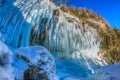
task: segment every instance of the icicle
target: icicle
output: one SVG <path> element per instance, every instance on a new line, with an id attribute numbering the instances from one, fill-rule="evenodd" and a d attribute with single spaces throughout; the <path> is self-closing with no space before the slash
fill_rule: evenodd
<path id="1" fill-rule="evenodd" d="M 99 57 L 97 54 L 99 50 L 100 44 L 100 40 L 96 30 L 86 24 L 83 26 L 81 21 L 77 18 L 68 13 L 66 13 L 62 11 L 54 4 L 48 0 L 17 0 L 12 6 L 4 7 L 4 9 L 2 12 L 0 9 L 1 14 L 0 16 L 2 20 L 0 23 L 0 30 L 3 35 L 7 35 L 5 37 L 5 42 L 15 48 L 32 45 L 42 45 L 44 46 L 52 52 L 59 53 L 59 57 L 62 57 L 69 58 L 77 62 L 78 61 L 77 65 L 78 64 L 82 65 L 82 64 L 92 71 L 93 71 L 92 66 L 90 66 L 94 63 L 96 65 L 101 64 L 102 66 L 102 62 L 99 62 Z M 6 11 L 9 7 L 8 14 Z M 56 11 L 57 13 L 57 14 L 55 13 Z M 70 19 L 71 21 L 68 20 Z M 89 61 L 90 59 L 90 63 Z"/>

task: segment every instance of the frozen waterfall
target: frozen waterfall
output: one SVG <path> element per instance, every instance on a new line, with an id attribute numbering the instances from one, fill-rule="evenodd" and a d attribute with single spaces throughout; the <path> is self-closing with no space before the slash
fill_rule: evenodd
<path id="1" fill-rule="evenodd" d="M 6 2 L 2 3 L 1 2 L 0 13 L 0 31 L 2 35 L 0 38 L 2 37 L 2 41 L 11 46 L 15 48 L 27 46 L 36 45 L 42 45 L 44 46 L 53 53 L 57 53 L 59 55 L 55 56 L 56 58 L 56 62 L 60 58 L 67 59 L 65 58 L 69 59 L 75 63 L 72 64 L 80 64 L 77 66 L 81 66 L 83 68 L 87 69 L 89 73 L 94 73 L 94 69 L 98 67 L 99 65 L 103 65 L 102 60 L 98 54 L 100 45 L 100 40 L 96 30 L 86 24 L 83 25 L 81 21 L 75 17 L 68 13 L 66 13 L 60 10 L 60 8 L 58 7 L 53 3 L 48 0 L 18 0 L 14 1 L 6 0 Z M 58 66 L 60 65 L 58 64 L 57 64 Z"/>

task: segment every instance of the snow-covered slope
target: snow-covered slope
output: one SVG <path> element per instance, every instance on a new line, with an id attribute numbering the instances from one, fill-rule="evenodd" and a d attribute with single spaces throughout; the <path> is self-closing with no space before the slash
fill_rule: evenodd
<path id="1" fill-rule="evenodd" d="M 66 80 L 120 80 L 120 63 L 115 63 L 117 64 L 112 64 L 98 69 L 98 70 L 95 71 L 95 74 L 91 75 L 88 75 L 90 76 L 86 78 L 82 78 L 72 77 L 73 76 L 63 79 Z"/>
<path id="2" fill-rule="evenodd" d="M 94 73 L 96 74 L 91 77 L 87 79 L 89 80 L 120 80 L 120 63 L 115 63 L 117 64 L 112 64 L 99 69 Z"/>

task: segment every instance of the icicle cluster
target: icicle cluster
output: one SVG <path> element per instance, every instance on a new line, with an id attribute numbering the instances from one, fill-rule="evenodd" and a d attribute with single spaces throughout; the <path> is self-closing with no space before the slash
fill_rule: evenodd
<path id="1" fill-rule="evenodd" d="M 90 69 L 92 72 L 93 73 L 94 72 L 92 67 L 93 64 L 98 65 L 98 63 L 102 65 L 102 57 L 101 59 L 99 55 L 98 57 L 98 53 L 100 45 L 100 40 L 96 30 L 86 24 L 83 25 L 81 21 L 77 18 L 68 13 L 66 13 L 60 10 L 61 9 L 48 0 L 16 0 L 14 3 L 14 0 L 10 2 L 11 3 L 6 2 L 6 5 L 1 4 L 3 5 L 0 8 L 0 31 L 2 35 L 2 41 L 15 48 L 26 46 L 35 45 L 42 45 L 52 52 L 60 53 L 61 56 L 58 57 L 62 57 L 74 59 L 76 63 L 82 65 L 87 66 L 86 68 Z"/>

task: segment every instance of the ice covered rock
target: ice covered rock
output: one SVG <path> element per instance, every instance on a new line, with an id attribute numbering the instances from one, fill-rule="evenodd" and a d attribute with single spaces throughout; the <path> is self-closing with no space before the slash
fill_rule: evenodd
<path id="1" fill-rule="evenodd" d="M 14 64 L 15 73 L 16 79 L 21 80 L 25 79 L 26 80 L 58 80 L 55 74 L 55 70 L 54 59 L 48 50 L 41 46 L 36 46 L 32 47 L 26 47 L 18 49 L 15 51 Z"/>
<path id="2" fill-rule="evenodd" d="M 12 53 L 6 45 L 0 41 L 0 80 L 14 80 L 13 70 L 12 65 Z"/>

